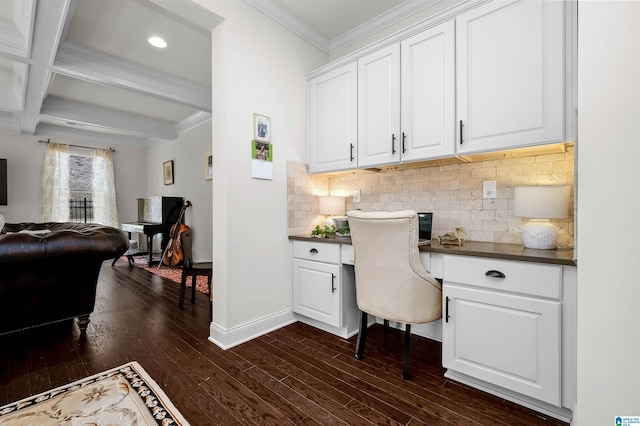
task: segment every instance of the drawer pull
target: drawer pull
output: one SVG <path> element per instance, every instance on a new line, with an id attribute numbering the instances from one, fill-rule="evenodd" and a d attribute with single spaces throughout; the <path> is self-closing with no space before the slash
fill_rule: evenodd
<path id="1" fill-rule="evenodd" d="M 318 252 L 319 251 L 315 248 L 313 248 L 308 251 L 313 254 L 317 254 Z"/>
<path id="2" fill-rule="evenodd" d="M 331 281 L 332 289 L 332 293 L 335 293 L 336 289 L 335 285 L 335 281 L 336 275 L 334 274 L 332 274 L 332 283 Z"/>
<path id="3" fill-rule="evenodd" d="M 497 278 L 506 278 L 505 274 L 499 271 L 495 270 L 490 270 L 485 273 L 485 276 Z"/>

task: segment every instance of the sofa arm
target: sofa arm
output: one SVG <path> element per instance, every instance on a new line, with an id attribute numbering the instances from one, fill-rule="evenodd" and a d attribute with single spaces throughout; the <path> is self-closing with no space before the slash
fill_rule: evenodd
<path id="1" fill-rule="evenodd" d="M 30 224 L 25 223 L 21 224 L 6 224 L 3 230 L 6 234 L 0 235 L 0 263 L 19 262 L 24 262 L 47 258 L 53 258 L 73 255 L 90 256 L 100 260 L 112 259 L 121 256 L 128 248 L 129 243 L 126 234 L 121 230 L 111 227 L 95 224 L 61 223 L 50 223 Z M 45 233 L 28 232 L 48 230 L 51 232 Z"/>

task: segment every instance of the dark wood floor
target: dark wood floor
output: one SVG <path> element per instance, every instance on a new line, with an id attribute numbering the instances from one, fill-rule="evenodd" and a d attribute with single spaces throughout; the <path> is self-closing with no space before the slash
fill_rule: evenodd
<path id="1" fill-rule="evenodd" d="M 389 425 L 567 425 L 501 399 L 445 379 L 441 365 L 439 343 L 417 337 L 412 340 L 411 377 L 407 382 L 401 379 L 402 332 L 394 330 L 384 333 L 381 325 L 370 328 L 364 361 L 354 359 L 355 338 L 342 339 L 299 323 L 294 324 L 226 351 L 220 349 L 208 340 L 208 297 L 198 292 L 195 306 L 187 302 L 183 309 L 177 308 L 178 285 L 120 260 L 114 267 L 105 261 L 99 278 L 97 303 L 86 334 L 81 336 L 75 325 L 67 323 L 0 337 L 0 406 L 134 360 L 138 361 L 158 383 L 192 425 L 308 424 Z"/>

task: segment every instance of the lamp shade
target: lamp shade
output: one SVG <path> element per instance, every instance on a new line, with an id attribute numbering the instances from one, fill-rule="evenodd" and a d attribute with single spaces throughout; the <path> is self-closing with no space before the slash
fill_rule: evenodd
<path id="1" fill-rule="evenodd" d="M 540 219 L 549 219 L 564 218 L 568 217 L 569 207 L 569 200 L 570 186 L 565 185 L 561 186 L 516 186 L 514 197 L 514 215 L 521 217 Z"/>
<path id="2" fill-rule="evenodd" d="M 320 196 L 319 199 L 319 213 L 325 215 L 345 215 L 345 198 L 340 196 Z"/>

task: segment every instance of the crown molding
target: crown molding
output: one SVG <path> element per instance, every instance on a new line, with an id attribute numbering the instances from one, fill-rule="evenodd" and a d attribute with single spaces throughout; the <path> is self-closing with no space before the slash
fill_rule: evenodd
<path id="1" fill-rule="evenodd" d="M 406 0 L 406 1 L 391 9 L 387 12 L 349 31 L 341 36 L 331 40 L 330 49 L 331 54 L 346 48 L 376 33 L 413 15 L 444 1 L 445 0 Z"/>
<path id="2" fill-rule="evenodd" d="M 275 2 L 271 0 L 243 0 L 248 4 L 299 36 L 324 52 L 330 54 L 331 48 L 330 41 L 316 32 L 310 29 L 294 16 Z"/>
<path id="3" fill-rule="evenodd" d="M 189 116 L 178 123 L 176 125 L 177 134 L 180 135 L 205 123 L 212 120 L 212 114 L 202 111 Z"/>

